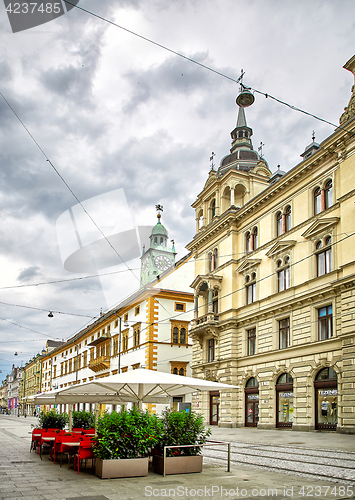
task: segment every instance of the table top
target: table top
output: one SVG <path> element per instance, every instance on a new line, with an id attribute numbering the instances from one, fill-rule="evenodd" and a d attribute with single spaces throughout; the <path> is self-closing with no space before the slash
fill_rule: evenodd
<path id="1" fill-rule="evenodd" d="M 42 436 L 42 440 L 45 441 L 54 441 L 56 439 L 54 435 L 53 437 L 51 436 L 46 437 L 48 436 L 46 436 Z"/>
<path id="2" fill-rule="evenodd" d="M 75 447 L 75 446 L 79 447 L 80 446 L 80 442 L 68 442 L 62 441 L 62 445 L 71 446 Z"/>

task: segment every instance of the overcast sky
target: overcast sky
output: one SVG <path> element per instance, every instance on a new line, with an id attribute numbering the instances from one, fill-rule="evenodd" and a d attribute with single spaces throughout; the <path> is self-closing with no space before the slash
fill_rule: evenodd
<path id="1" fill-rule="evenodd" d="M 156 224 L 156 203 L 165 206 L 162 220 L 175 242 L 179 258 L 186 253 L 185 246 L 193 237 L 195 228 L 194 212 L 190 206 L 202 189 L 210 168 L 209 157 L 214 150 L 216 165 L 230 151 L 230 132 L 236 124 L 238 85 L 74 7 L 67 15 L 40 26 L 13 35 L 4 5 L 0 2 L 0 90 L 79 200 L 95 211 L 95 201 L 113 199 L 114 191 L 124 194 L 127 204 L 118 215 L 114 207 L 107 210 L 107 223 L 96 213 L 103 231 L 113 233 L 118 219 L 130 227 Z M 244 83 L 336 124 L 350 97 L 353 76 L 341 67 L 355 54 L 355 0 L 329 0 L 153 0 L 80 0 L 80 6 L 235 79 L 245 70 Z M 68 221 L 68 238 L 73 229 L 71 219 L 77 201 L 0 95 L 0 208 L 1 212 L 0 267 L 0 368 L 3 378 L 15 362 L 19 366 L 43 348 L 47 339 L 68 339 L 94 317 L 139 287 L 139 260 L 127 262 L 137 277 L 123 265 L 98 269 L 98 273 L 117 272 L 101 281 L 96 277 L 72 281 L 51 282 L 95 275 L 97 271 L 69 272 L 63 266 L 63 240 L 57 237 L 57 221 Z M 332 127 L 257 94 L 256 101 L 246 112 L 248 125 L 253 128 L 254 149 L 263 141 L 264 155 L 273 173 L 279 163 L 286 172 L 300 162 L 300 155 L 311 141 L 312 129 L 319 143 L 334 131 Z"/>

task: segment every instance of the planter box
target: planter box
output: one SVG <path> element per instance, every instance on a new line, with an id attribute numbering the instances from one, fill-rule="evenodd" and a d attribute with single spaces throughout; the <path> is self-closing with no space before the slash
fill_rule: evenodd
<path id="1" fill-rule="evenodd" d="M 186 456 L 166 457 L 165 468 L 165 475 L 175 474 L 194 473 L 202 472 L 203 458 L 202 454 L 197 456 Z M 163 456 L 159 456 L 155 455 L 157 456 L 153 456 L 153 460 L 154 472 L 159 474 L 163 474 Z"/>
<path id="2" fill-rule="evenodd" d="M 143 458 L 108 460 L 102 460 L 96 457 L 95 468 L 95 475 L 102 479 L 111 478 L 129 477 L 148 476 L 148 466 L 149 458 L 147 457 Z"/>

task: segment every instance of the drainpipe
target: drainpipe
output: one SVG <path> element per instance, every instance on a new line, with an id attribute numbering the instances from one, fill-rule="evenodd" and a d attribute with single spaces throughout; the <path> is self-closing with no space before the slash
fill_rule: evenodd
<path id="1" fill-rule="evenodd" d="M 120 315 L 119 320 L 119 338 L 118 355 L 118 374 L 120 374 L 120 368 L 121 362 L 120 364 L 121 358 L 121 333 L 122 327 L 121 329 L 122 323 L 122 319 Z"/>

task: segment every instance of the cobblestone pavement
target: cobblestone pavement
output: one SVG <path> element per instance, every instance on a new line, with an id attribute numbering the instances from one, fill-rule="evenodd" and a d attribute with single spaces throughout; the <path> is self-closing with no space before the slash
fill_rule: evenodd
<path id="1" fill-rule="evenodd" d="M 148 477 L 140 478 L 105 480 L 98 479 L 89 468 L 78 474 L 63 464 L 62 468 L 49 460 L 48 455 L 43 455 L 43 460 L 34 452 L 30 453 L 30 424 L 36 420 L 0 415 L 0 500 L 10 499 L 45 500 L 133 500 L 152 497 L 176 498 L 191 499 L 197 497 L 221 499 L 228 498 L 235 500 L 238 498 L 255 499 L 269 498 L 302 500 L 306 497 L 314 497 L 337 500 L 347 498 L 355 498 L 352 483 L 347 475 L 345 479 L 322 478 L 317 468 L 315 476 L 303 477 L 294 474 L 299 472 L 291 469 L 290 460 L 284 456 L 293 449 L 298 453 L 296 464 L 306 467 L 326 467 L 327 449 L 332 449 L 332 460 L 336 461 L 336 470 L 348 463 L 342 451 L 352 458 L 353 454 L 343 450 L 335 450 L 333 446 L 328 446 L 323 436 L 323 449 L 303 447 L 291 445 L 289 449 L 285 441 L 295 439 L 295 433 L 284 438 L 284 447 L 267 443 L 269 434 L 260 431 L 259 442 L 237 442 L 236 433 L 229 437 L 232 442 L 233 457 L 243 463 L 232 462 L 231 472 L 226 472 L 226 464 L 219 452 L 215 458 L 204 459 L 204 468 L 202 474 L 190 474 L 163 477 L 150 472 Z M 283 461 L 289 469 L 287 474 L 276 471 L 270 464 L 270 460 Z M 220 439 L 231 432 L 226 433 L 217 428 L 213 438 Z M 261 459 L 272 470 L 266 470 L 264 465 L 259 464 L 249 465 L 254 459 Z M 349 471 L 350 467 L 343 467 L 344 471 Z M 326 463 L 320 464 L 320 457 Z M 330 439 L 336 439 L 335 435 Z"/>

